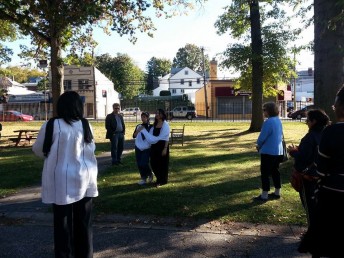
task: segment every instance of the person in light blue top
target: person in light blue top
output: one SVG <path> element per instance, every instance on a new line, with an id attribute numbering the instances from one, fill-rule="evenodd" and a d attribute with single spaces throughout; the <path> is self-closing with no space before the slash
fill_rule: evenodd
<path id="1" fill-rule="evenodd" d="M 263 112 L 265 117 L 267 118 L 263 124 L 261 131 L 258 138 L 256 147 L 260 154 L 261 160 L 261 178 L 262 192 L 259 196 L 254 198 L 255 200 L 262 201 L 266 201 L 269 197 L 273 199 L 280 199 L 281 179 L 279 170 L 279 166 L 283 158 L 283 150 L 282 139 L 283 131 L 282 124 L 278 116 L 279 114 L 278 106 L 273 102 L 268 102 L 263 105 Z M 270 188 L 270 175 L 272 178 L 273 184 L 275 188 L 274 192 L 269 194 Z"/>

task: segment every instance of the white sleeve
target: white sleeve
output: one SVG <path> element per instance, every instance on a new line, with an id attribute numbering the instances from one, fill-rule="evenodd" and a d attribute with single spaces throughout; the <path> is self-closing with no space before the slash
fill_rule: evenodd
<path id="1" fill-rule="evenodd" d="M 146 130 L 142 130 L 141 133 L 143 133 L 148 143 L 153 144 L 154 144 L 161 140 L 165 141 L 169 141 L 170 128 L 168 123 L 165 120 L 164 123 L 161 129 L 159 136 L 153 136 L 153 132 L 154 128 L 152 127 L 149 134 Z"/>

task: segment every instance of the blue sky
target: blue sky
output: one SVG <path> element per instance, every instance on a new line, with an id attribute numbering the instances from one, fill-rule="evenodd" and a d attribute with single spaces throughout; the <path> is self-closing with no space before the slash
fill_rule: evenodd
<path id="1" fill-rule="evenodd" d="M 99 43 L 95 50 L 96 55 L 107 53 L 114 57 L 118 53 L 125 53 L 129 55 L 141 69 L 145 70 L 146 64 L 149 59 L 154 56 L 158 58 L 166 58 L 172 60 L 175 56 L 179 48 L 183 47 L 188 43 L 205 47 L 205 52 L 211 59 L 219 53 L 225 50 L 228 43 L 235 42 L 228 34 L 220 36 L 216 34 L 216 30 L 214 24 L 218 17 L 224 12 L 223 8 L 231 1 L 227 0 L 208 0 L 203 7 L 197 7 L 186 16 L 178 16 L 170 19 L 158 18 L 154 18 L 154 23 L 157 29 L 154 33 L 153 39 L 145 34 L 137 33 L 138 39 L 135 45 L 129 42 L 128 37 L 125 36 L 121 37 L 114 33 L 110 36 L 105 35 L 102 31 L 97 30 L 95 34 L 95 38 Z M 301 55 L 296 57 L 300 64 L 296 67 L 299 69 L 306 69 L 313 66 L 313 55 L 306 51 Z M 19 65 L 21 61 L 16 55 L 19 53 L 19 44 L 27 43 L 30 41 L 25 40 L 9 44 L 16 50 L 11 65 Z M 307 42 L 311 40 L 313 36 L 311 30 L 303 34 L 304 41 Z M 226 71 L 219 71 L 219 76 L 225 76 L 232 77 L 230 72 Z"/>

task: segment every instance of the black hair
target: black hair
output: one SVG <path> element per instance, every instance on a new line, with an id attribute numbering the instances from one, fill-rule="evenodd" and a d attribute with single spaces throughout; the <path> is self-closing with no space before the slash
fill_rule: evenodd
<path id="1" fill-rule="evenodd" d="M 57 102 L 57 113 L 59 118 L 63 118 L 64 119 L 66 123 L 71 124 L 72 122 L 80 120 L 83 116 L 83 106 L 82 101 L 79 94 L 77 92 L 73 91 L 65 91 L 59 98 Z"/>
<path id="2" fill-rule="evenodd" d="M 321 131 L 322 130 L 330 123 L 330 120 L 327 114 L 321 109 L 312 109 L 307 112 L 307 119 L 312 122 L 315 121 L 317 122 L 312 126 L 311 130 L 317 130 Z"/>
<path id="3" fill-rule="evenodd" d="M 158 111 L 161 116 L 162 114 L 162 120 L 165 121 L 167 117 L 165 111 L 162 109 L 157 109 L 157 113 Z M 154 128 L 156 126 L 158 122 L 156 118 L 155 119 L 154 124 Z"/>

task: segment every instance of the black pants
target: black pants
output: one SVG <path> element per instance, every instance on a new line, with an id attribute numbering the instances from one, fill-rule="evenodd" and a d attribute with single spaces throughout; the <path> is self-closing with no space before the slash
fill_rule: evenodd
<path id="1" fill-rule="evenodd" d="M 275 155 L 261 154 L 261 176 L 262 190 L 265 191 L 270 191 L 270 181 L 269 177 L 271 176 L 272 178 L 273 184 L 275 188 L 281 188 L 281 181 L 279 169 L 279 165 L 281 161 L 281 156 L 277 155 Z"/>
<path id="2" fill-rule="evenodd" d="M 151 167 L 155 175 L 157 180 L 156 183 L 162 185 L 167 184 L 168 180 L 169 160 L 169 148 L 167 148 L 167 152 L 166 156 L 162 156 L 162 152 L 164 148 L 165 144 L 165 141 L 159 141 L 158 143 L 154 144 L 151 145 L 151 152 L 150 161 Z"/>
<path id="3" fill-rule="evenodd" d="M 89 258 L 93 257 L 93 248 L 92 217 L 92 198 L 86 197 L 79 201 L 66 205 L 59 205 L 53 204 L 54 222 L 54 233 L 55 255 L 56 258 L 73 258 L 71 257 L 80 258 Z"/>

